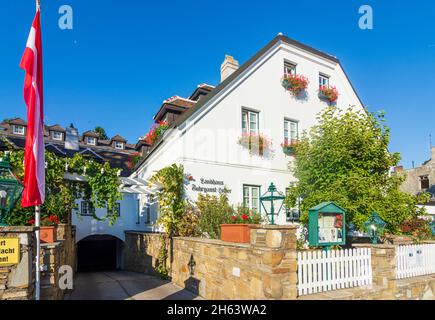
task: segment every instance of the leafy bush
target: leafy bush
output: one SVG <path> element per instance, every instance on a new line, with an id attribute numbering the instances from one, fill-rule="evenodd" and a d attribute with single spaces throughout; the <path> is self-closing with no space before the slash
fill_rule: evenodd
<path id="1" fill-rule="evenodd" d="M 432 238 L 432 231 L 429 225 L 428 221 L 427 221 L 423 219 L 415 219 L 411 220 L 408 220 L 403 223 L 400 227 L 401 232 L 406 235 L 411 236 L 414 242 L 420 242 L 423 240 L 427 240 Z"/>
<path id="2" fill-rule="evenodd" d="M 188 237 L 195 237 L 200 235 L 198 228 L 199 218 L 200 217 L 199 212 L 194 206 L 190 204 L 186 204 L 185 209 L 186 207 L 185 212 L 181 218 L 178 225 L 178 230 L 179 236 Z"/>
<path id="3" fill-rule="evenodd" d="M 200 235 L 209 237 L 215 239 L 220 239 L 220 225 L 229 222 L 233 212 L 233 208 L 229 204 L 228 199 L 227 192 L 224 192 L 219 195 L 219 197 L 215 196 L 199 194 L 196 205 L 200 213 L 198 224 L 198 230 Z"/>

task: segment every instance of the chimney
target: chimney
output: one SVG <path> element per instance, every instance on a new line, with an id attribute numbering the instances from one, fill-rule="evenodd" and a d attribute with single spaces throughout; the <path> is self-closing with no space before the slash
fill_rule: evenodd
<path id="1" fill-rule="evenodd" d="M 435 159 L 435 146 L 432 146 L 431 149 L 431 160 L 434 161 Z"/>
<path id="2" fill-rule="evenodd" d="M 221 83 L 239 68 L 239 64 L 232 56 L 226 55 L 225 54 L 225 59 L 221 66 Z"/>
<path id="3" fill-rule="evenodd" d="M 70 126 L 66 128 L 65 143 L 65 148 L 69 150 L 74 150 L 78 151 L 79 149 L 79 137 L 78 130 L 72 125 L 74 124 L 70 124 Z"/>

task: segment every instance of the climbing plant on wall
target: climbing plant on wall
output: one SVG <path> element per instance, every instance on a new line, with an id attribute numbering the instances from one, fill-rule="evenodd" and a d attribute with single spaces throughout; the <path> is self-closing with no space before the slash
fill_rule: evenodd
<path id="1" fill-rule="evenodd" d="M 90 159 L 85 159 L 82 155 L 77 154 L 72 158 L 65 158 L 59 157 L 53 153 L 46 151 L 45 157 L 46 163 L 46 199 L 41 209 L 43 218 L 53 215 L 60 219 L 61 222 L 67 222 L 69 215 L 76 209 L 76 201 L 82 198 L 86 200 L 91 201 L 95 208 L 106 208 L 112 213 L 102 218 L 94 215 L 94 218 L 101 221 L 108 220 L 112 226 L 116 221 L 118 216 L 114 210 L 116 202 L 122 199 L 119 189 L 118 169 L 111 168 L 108 162 L 99 163 Z M 20 200 L 12 212 L 8 222 L 11 225 L 27 225 L 29 221 L 33 218 L 34 212 L 34 208 L 21 208 Z M 19 179 L 23 180 L 24 176 L 24 169 L 23 164 L 24 154 L 23 150 L 17 150 L 5 142 L 9 146 L 10 160 L 14 172 Z M 77 174 L 85 177 L 86 182 L 77 182 L 64 179 L 65 173 Z M 0 152 L 1 158 L 4 152 Z"/>

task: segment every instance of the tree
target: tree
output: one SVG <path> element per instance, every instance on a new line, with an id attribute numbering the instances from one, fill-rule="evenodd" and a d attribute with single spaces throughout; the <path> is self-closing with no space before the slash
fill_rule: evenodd
<path id="1" fill-rule="evenodd" d="M 301 198 L 302 223 L 307 224 L 308 209 L 324 201 L 334 201 L 347 210 L 347 223 L 352 222 L 359 230 L 363 230 L 363 223 L 368 219 L 372 212 L 376 211 L 387 224 L 387 229 L 392 232 L 399 232 L 399 227 L 404 221 L 415 218 L 419 215 L 424 214 L 424 209 L 417 208 L 416 204 L 427 202 L 428 198 L 427 194 L 415 196 L 401 192 L 399 188 L 405 178 L 403 175 L 390 174 L 390 168 L 397 165 L 400 160 L 400 154 L 388 152 L 388 147 L 390 139 L 390 129 L 386 126 L 383 113 L 369 113 L 355 111 L 351 108 L 341 111 L 334 107 L 329 107 L 318 118 L 319 124 L 313 127 L 309 133 L 305 132 L 295 149 L 296 160 L 290 168 L 298 180 L 294 185 L 290 186 L 286 200 L 286 206 L 294 207 L 297 199 Z"/>
<path id="2" fill-rule="evenodd" d="M 98 126 L 94 128 L 94 131 L 99 135 L 99 139 L 102 140 L 109 140 L 109 138 L 106 133 L 105 129 L 99 126 Z"/>

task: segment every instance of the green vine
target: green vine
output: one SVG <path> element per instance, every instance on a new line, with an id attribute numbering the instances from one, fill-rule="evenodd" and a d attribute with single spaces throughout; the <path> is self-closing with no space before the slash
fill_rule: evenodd
<path id="1" fill-rule="evenodd" d="M 158 195 L 160 214 L 157 224 L 162 225 L 165 233 L 160 236 L 160 243 L 159 256 L 156 271 L 163 279 L 169 279 L 169 273 L 167 265 L 168 255 L 168 248 L 171 238 L 179 235 L 183 215 L 185 211 L 186 205 L 184 197 L 184 167 L 181 165 L 178 166 L 174 164 L 160 170 L 151 178 L 151 182 L 155 183 L 162 187 Z"/>
<path id="2" fill-rule="evenodd" d="M 120 184 L 118 178 L 118 170 L 110 167 L 109 163 L 99 163 L 91 159 L 85 159 L 81 154 L 76 154 L 71 158 L 65 158 L 59 157 L 53 153 L 46 151 L 45 155 L 46 165 L 46 199 L 41 209 L 43 218 L 52 215 L 56 216 L 62 222 L 66 223 L 72 211 L 78 212 L 76 201 L 83 198 L 84 200 L 91 201 L 95 208 L 107 208 L 110 213 L 105 217 L 101 218 L 94 215 L 94 218 L 100 221 L 108 220 L 111 226 L 116 222 L 118 215 L 114 210 L 116 202 L 122 199 L 122 195 L 118 190 Z M 34 208 L 22 208 L 19 201 L 12 211 L 8 221 L 9 225 L 27 225 L 29 221 L 33 218 L 34 212 Z M 23 165 L 24 151 L 14 149 L 6 140 L 2 140 L 8 147 L 10 154 L 10 161 L 14 172 L 19 179 L 23 180 L 24 176 L 24 169 Z M 81 182 L 71 181 L 64 178 L 65 173 L 77 174 L 85 177 L 87 182 Z M 0 151 L 0 157 L 4 154 Z"/>

